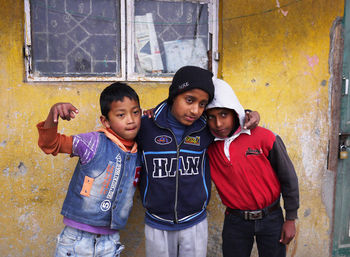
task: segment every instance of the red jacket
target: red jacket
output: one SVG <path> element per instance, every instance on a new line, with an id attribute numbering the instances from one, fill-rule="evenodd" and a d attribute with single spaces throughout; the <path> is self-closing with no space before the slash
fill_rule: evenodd
<path id="1" fill-rule="evenodd" d="M 284 207 L 287 219 L 293 219 L 297 218 L 297 210 L 299 206 L 299 199 L 298 180 L 292 163 L 288 155 L 285 147 L 280 137 L 274 134 L 270 130 L 260 127 L 251 130 L 251 135 L 243 133 L 233 140 L 229 146 L 230 160 L 225 156 L 224 149 L 224 141 L 217 141 L 210 145 L 208 150 L 211 172 L 211 176 L 217 188 L 223 204 L 233 209 L 248 210 L 256 210 L 264 208 L 272 204 L 282 194 L 284 201 Z"/>

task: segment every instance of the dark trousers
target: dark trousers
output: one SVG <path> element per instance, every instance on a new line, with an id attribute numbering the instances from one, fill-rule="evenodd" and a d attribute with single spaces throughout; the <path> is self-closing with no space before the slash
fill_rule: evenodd
<path id="1" fill-rule="evenodd" d="M 282 210 L 280 208 L 272 212 L 262 219 L 250 221 L 251 220 L 246 220 L 233 214 L 226 212 L 225 217 L 222 235 L 223 243 L 222 248 L 224 257 L 249 257 L 253 246 L 254 238 L 256 239 L 259 257 L 286 257 L 286 249 L 285 245 L 279 242 L 284 221 Z"/>

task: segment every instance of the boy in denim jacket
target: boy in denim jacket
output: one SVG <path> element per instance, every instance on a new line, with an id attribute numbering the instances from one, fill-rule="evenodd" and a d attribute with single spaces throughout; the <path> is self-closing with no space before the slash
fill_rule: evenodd
<path id="1" fill-rule="evenodd" d="M 119 256 L 124 247 L 120 242 L 119 230 L 125 227 L 133 202 L 133 198 L 140 170 L 140 162 L 137 152 L 137 145 L 134 140 L 139 130 L 141 122 L 141 113 L 138 95 L 132 88 L 125 84 L 117 82 L 112 84 L 103 90 L 100 97 L 101 116 L 100 120 L 104 127 L 95 132 L 91 132 L 72 136 L 67 136 L 57 133 L 58 118 L 60 117 L 64 120 L 69 120 L 74 118 L 78 111 L 71 103 L 58 103 L 52 106 L 46 120 L 37 125 L 39 133 L 39 147 L 47 154 L 57 155 L 59 153 L 66 153 L 80 158 L 73 174 L 61 212 L 65 226 L 58 238 L 55 256 Z"/>

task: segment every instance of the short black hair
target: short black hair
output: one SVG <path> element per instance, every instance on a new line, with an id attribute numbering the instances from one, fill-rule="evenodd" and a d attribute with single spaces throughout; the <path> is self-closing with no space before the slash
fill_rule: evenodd
<path id="1" fill-rule="evenodd" d="M 111 103 L 115 101 L 123 101 L 124 97 L 128 97 L 130 100 L 134 100 L 137 101 L 138 105 L 140 106 L 139 98 L 137 94 L 134 89 L 133 89 L 128 85 L 124 83 L 120 82 L 115 82 L 107 87 L 103 90 L 100 96 L 100 102 L 101 114 L 107 118 L 108 120 L 108 114 L 110 110 Z"/>

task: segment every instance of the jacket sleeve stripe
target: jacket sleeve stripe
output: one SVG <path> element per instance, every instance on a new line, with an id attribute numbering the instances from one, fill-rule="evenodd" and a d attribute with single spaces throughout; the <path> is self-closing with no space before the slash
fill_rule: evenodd
<path id="1" fill-rule="evenodd" d="M 178 152 L 174 151 L 152 151 L 148 152 L 144 152 L 144 155 L 148 155 L 163 154 L 167 155 L 170 154 L 175 154 Z"/>

